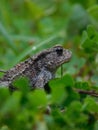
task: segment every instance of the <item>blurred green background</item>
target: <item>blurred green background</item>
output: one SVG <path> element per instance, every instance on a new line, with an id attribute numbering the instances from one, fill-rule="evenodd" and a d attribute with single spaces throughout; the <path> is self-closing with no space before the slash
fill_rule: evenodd
<path id="1" fill-rule="evenodd" d="M 73 50 L 78 49 L 80 45 L 79 36 L 81 36 L 82 31 L 86 29 L 87 25 L 92 24 L 97 28 L 97 4 L 96 6 L 97 2 L 96 0 L 87 0 L 89 1 L 82 0 L 78 1 L 72 0 L 51 0 L 47 1 L 43 0 L 19 0 L 9 0 L 11 1 L 2 0 L 0 3 L 0 37 L 1 51 L 0 49 L 1 55 L 0 53 L 2 63 L 4 68 L 9 68 L 10 64 L 14 64 L 22 59 L 26 56 L 35 53 L 35 51 L 38 51 L 49 46 L 53 46 L 55 44 L 64 44 L 64 46 L 70 48 L 75 49 Z"/>
<path id="2" fill-rule="evenodd" d="M 70 62 L 63 65 L 63 74 L 65 77 L 54 82 L 49 84 L 54 87 L 52 87 L 52 100 L 42 91 L 36 92 L 29 94 L 16 92 L 10 96 L 7 90 L 0 90 L 0 103 L 1 107 L 0 114 L 0 130 L 18 129 L 29 130 L 33 129 L 36 130 L 54 130 L 52 129 L 61 130 L 59 129 L 65 130 L 65 128 L 68 130 L 98 130 L 98 99 L 84 95 L 80 96 L 75 93 L 71 90 L 72 88 L 61 89 L 60 89 L 62 85 L 81 88 L 85 90 L 93 90 L 98 92 L 98 0 L 0 0 L 0 69 L 8 70 L 9 69 L 21 61 L 45 49 L 53 46 L 59 44 L 64 46 L 72 51 L 72 58 Z M 45 115 L 45 109 L 47 106 L 47 104 L 52 104 L 52 115 Z M 65 110 L 64 114 L 56 107 L 56 103 L 61 105 Z M 56 74 L 58 78 L 61 76 L 61 72 L 59 68 Z M 41 105 L 44 106 L 40 111 L 36 107 L 40 108 Z M 36 96 L 37 101 L 33 101 L 33 104 L 31 99 L 35 99 Z M 25 86 L 27 85 L 21 82 L 21 85 Z M 2 76 L 1 72 L 0 76 Z M 58 87 L 56 86 L 58 83 Z"/>
<path id="3" fill-rule="evenodd" d="M 73 74 L 73 75 L 77 75 L 81 70 L 86 68 L 86 71 L 82 76 L 86 73 L 93 70 L 87 70 L 91 68 L 86 67 L 85 63 L 88 62 L 86 66 L 92 62 L 89 59 L 96 58 L 93 54 L 89 56 L 89 54 L 82 49 L 86 45 L 82 46 L 85 41 L 86 36 L 82 38 L 83 32 L 85 30 L 86 30 L 88 25 L 92 25 L 97 31 L 98 29 L 98 11 L 97 0 L 46 0 L 1 0 L 0 3 L 0 69 L 8 70 L 10 68 L 15 65 L 29 56 L 31 56 L 38 52 L 43 50 L 43 49 L 51 47 L 57 44 L 61 44 L 66 48 L 70 48 L 73 52 L 73 56 L 72 60 L 65 68 L 67 72 Z M 89 46 L 89 42 L 87 43 L 88 45 L 86 46 Z M 88 48 L 85 50 L 89 50 L 89 48 Z M 97 71 L 98 73 L 98 69 L 97 67 Z M 98 43 L 97 46 L 98 48 Z M 90 66 L 93 67 L 95 66 Z M 95 72 L 96 74 L 96 69 Z"/>

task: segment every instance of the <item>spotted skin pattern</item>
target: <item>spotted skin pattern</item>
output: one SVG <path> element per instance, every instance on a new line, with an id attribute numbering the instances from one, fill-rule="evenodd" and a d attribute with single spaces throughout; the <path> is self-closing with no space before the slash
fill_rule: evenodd
<path id="1" fill-rule="evenodd" d="M 55 46 L 49 49 L 44 50 L 38 54 L 37 54 L 34 56 L 29 58 L 23 62 L 20 63 L 15 66 L 9 70 L 7 71 L 6 72 L 2 78 L 1 80 L 0 78 L 0 86 L 4 86 L 11 87 L 14 80 L 21 76 L 24 77 L 24 76 L 28 78 L 29 79 L 31 88 L 44 88 L 44 87 L 49 81 L 50 80 L 54 78 L 55 78 L 55 73 L 58 68 L 63 64 L 70 61 L 70 60 L 72 56 L 72 52 L 67 49 L 65 49 L 61 46 Z"/>

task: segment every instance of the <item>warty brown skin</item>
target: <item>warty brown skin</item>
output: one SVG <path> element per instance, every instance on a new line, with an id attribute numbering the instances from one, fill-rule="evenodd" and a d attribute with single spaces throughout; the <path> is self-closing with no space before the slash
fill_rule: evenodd
<path id="1" fill-rule="evenodd" d="M 9 87 L 12 86 L 12 82 L 16 79 L 21 76 L 24 76 L 28 78 L 30 82 L 30 86 L 33 88 L 44 88 L 45 84 L 47 84 L 47 82 L 55 77 L 55 73 L 59 66 L 60 66 L 65 63 L 70 61 L 72 55 L 71 51 L 70 51 L 67 49 L 65 49 L 61 46 L 55 46 L 51 48 L 50 49 L 44 50 L 38 54 L 26 60 L 25 61 L 18 64 L 9 70 L 7 71 L 6 72 L 3 77 L 0 81 L 0 86 L 5 86 Z"/>

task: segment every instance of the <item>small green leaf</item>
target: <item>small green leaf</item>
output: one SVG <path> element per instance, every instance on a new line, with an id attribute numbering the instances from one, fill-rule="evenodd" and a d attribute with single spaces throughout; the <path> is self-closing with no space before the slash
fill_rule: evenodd
<path id="1" fill-rule="evenodd" d="M 62 103 L 63 99 L 64 101 L 68 95 L 67 94 L 65 90 L 65 87 L 72 86 L 73 86 L 73 82 L 74 84 L 72 77 L 70 75 L 66 75 L 60 79 L 55 79 L 51 81 L 50 80 L 50 84 L 49 82 L 51 88 L 52 94 L 52 98 L 53 102 L 58 103 L 58 104 Z"/>
<path id="2" fill-rule="evenodd" d="M 82 104 L 78 101 L 73 101 L 68 107 L 65 114 L 65 119 L 70 126 L 73 126 L 75 124 L 81 124 L 81 123 L 85 124 L 88 118 L 87 116 L 82 113 Z"/>
<path id="3" fill-rule="evenodd" d="M 82 40 L 81 44 L 82 42 L 82 47 L 84 48 L 85 52 L 90 53 L 94 52 L 98 52 L 98 35 L 95 29 L 92 25 L 90 25 L 87 27 L 87 31 L 84 31 L 82 36 Z"/>
<path id="4" fill-rule="evenodd" d="M 0 88 L 0 106 L 3 105 L 10 96 L 10 94 L 8 88 Z"/>
<path id="5" fill-rule="evenodd" d="M 98 105 L 95 101 L 94 98 L 88 96 L 88 97 L 85 98 L 84 103 L 82 107 L 82 109 L 87 110 L 89 112 L 93 113 L 94 112 L 98 112 Z"/>
<path id="6" fill-rule="evenodd" d="M 75 88 L 87 90 L 90 90 L 90 86 L 89 86 L 88 82 L 76 82 L 75 84 Z"/>
<path id="7" fill-rule="evenodd" d="M 13 81 L 13 86 L 18 89 L 21 90 L 23 91 L 21 92 L 27 93 L 30 89 L 29 79 L 26 78 L 28 77 L 23 77 L 21 76 L 19 77 Z"/>
<path id="8" fill-rule="evenodd" d="M 62 77 L 61 82 L 66 86 L 73 86 L 74 85 L 74 81 L 72 77 L 68 74 L 66 74 L 66 75 Z"/>
<path id="9" fill-rule="evenodd" d="M 34 107 L 33 108 L 46 106 L 47 104 L 47 99 L 45 91 L 38 89 L 39 90 L 34 90 L 34 91 L 27 94 L 28 101 L 30 106 Z"/>
<path id="10" fill-rule="evenodd" d="M 94 27 L 95 26 L 89 25 L 88 24 L 87 29 L 88 36 L 90 39 L 94 39 L 94 38 L 96 34 L 96 31 Z"/>
<path id="11" fill-rule="evenodd" d="M 0 111 L 0 115 L 4 115 L 10 113 L 15 113 L 15 115 L 18 110 L 20 106 L 21 94 L 20 92 L 14 92 L 12 96 L 11 96 L 5 101 L 3 106 L 1 107 Z"/>
<path id="12" fill-rule="evenodd" d="M 62 83 L 62 79 L 57 79 L 50 81 L 50 84 L 49 82 L 51 89 L 52 93 L 52 97 L 51 97 L 53 102 L 60 104 L 62 102 L 63 98 L 66 98 L 65 87 L 65 85 L 63 81 Z"/>

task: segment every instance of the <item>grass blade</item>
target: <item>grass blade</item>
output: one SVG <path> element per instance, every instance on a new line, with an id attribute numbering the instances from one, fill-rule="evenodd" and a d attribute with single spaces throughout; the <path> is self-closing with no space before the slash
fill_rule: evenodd
<path id="1" fill-rule="evenodd" d="M 13 42 L 13 41 L 8 33 L 2 24 L 1 22 L 0 25 L 0 31 L 4 38 L 5 38 L 6 42 L 11 49 L 16 53 L 17 53 L 17 51 L 14 43 Z"/>
<path id="2" fill-rule="evenodd" d="M 47 40 L 45 40 L 39 43 L 37 43 L 37 45 L 33 45 L 27 48 L 23 53 L 21 53 L 21 55 L 19 57 L 17 57 L 17 59 L 15 59 L 15 61 L 10 65 L 13 66 L 22 60 L 23 58 L 25 58 L 26 56 L 29 55 L 31 52 L 32 54 L 36 53 L 40 49 L 41 50 L 42 46 L 43 48 L 47 48 L 50 47 L 51 45 L 53 46 L 54 45 L 57 43 L 57 41 L 59 41 L 60 39 L 59 39 L 60 37 L 58 35 L 55 35 L 48 38 Z M 46 45 L 46 46 L 45 46 Z M 44 47 L 43 46 L 44 46 Z"/>

